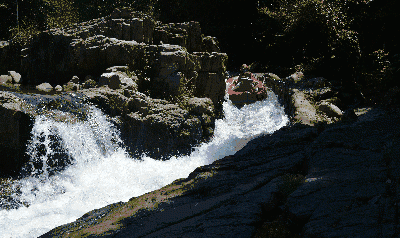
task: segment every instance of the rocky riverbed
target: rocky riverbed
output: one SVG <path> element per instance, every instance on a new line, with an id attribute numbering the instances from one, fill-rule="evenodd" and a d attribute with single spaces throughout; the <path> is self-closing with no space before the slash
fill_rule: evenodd
<path id="1" fill-rule="evenodd" d="M 242 149 L 234 155 L 223 158 L 209 165 L 197 168 L 186 178 L 177 180 L 171 184 L 160 189 L 131 199 L 127 202 L 113 204 L 86 214 L 74 222 L 54 229 L 41 237 L 72 237 L 77 236 L 100 237 L 256 237 L 397 237 L 400 233 L 398 222 L 399 184 L 398 169 L 400 145 L 400 111 L 394 107 L 350 107 L 342 112 L 336 104 L 344 107 L 339 103 L 347 98 L 321 78 L 306 79 L 299 73 L 282 80 L 270 74 L 255 74 L 281 96 L 281 100 L 291 118 L 292 123 L 271 135 L 266 135 L 252 140 Z"/>
<path id="2" fill-rule="evenodd" d="M 41 237 L 74 237 L 78 236 L 97 237 L 246 237 L 395 237 L 399 235 L 398 219 L 399 185 L 398 157 L 400 149 L 399 132 L 400 110 L 385 110 L 377 108 L 360 108 L 355 110 L 357 117 L 347 121 L 313 127 L 308 125 L 296 124 L 288 126 L 273 134 L 254 139 L 234 155 L 226 157 L 207 166 L 199 167 L 186 178 L 178 180 L 163 188 L 131 199 L 125 203 L 118 203 L 87 213 L 76 221 L 54 229 Z"/>
<path id="3" fill-rule="evenodd" d="M 196 169 L 186 178 L 179 179 L 160 189 L 89 212 L 75 221 L 53 229 L 40 237 L 396 237 L 400 236 L 399 217 L 399 191 L 400 112 L 397 106 L 391 104 L 381 107 L 361 104 L 337 85 L 333 85 L 323 78 L 304 76 L 300 71 L 283 79 L 271 73 L 255 73 L 255 77 L 276 94 L 291 120 L 291 124 L 272 134 L 255 138 L 235 154 Z M 95 105 L 108 115 L 115 126 L 121 130 L 121 137 L 132 155 L 147 153 L 155 158 L 164 159 L 174 154 L 189 154 L 192 146 L 212 138 L 216 119 L 220 117 L 225 90 L 227 54 L 220 53 L 216 39 L 202 36 L 199 24 L 194 22 L 188 23 L 163 24 L 137 12 L 116 10 L 111 16 L 80 24 L 67 29 L 55 29 L 39 34 L 23 49 L 18 49 L 12 42 L 0 45 L 0 71 L 16 70 L 1 76 L 0 109 L 0 137 L 1 167 L 1 179 L 2 202 L 11 193 L 9 184 L 16 178 L 29 159 L 25 153 L 35 117 L 42 113 L 56 120 L 74 123 L 85 120 L 88 104 Z M 67 164 L 53 164 L 55 172 Z"/>

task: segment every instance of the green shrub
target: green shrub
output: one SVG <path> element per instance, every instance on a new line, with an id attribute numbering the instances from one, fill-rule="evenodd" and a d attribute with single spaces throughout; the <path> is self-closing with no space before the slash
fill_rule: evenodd
<path id="1" fill-rule="evenodd" d="M 46 22 L 47 28 L 59 28 L 67 26 L 79 22 L 79 17 L 78 10 L 74 5 L 74 1 L 62 0 L 53 1 L 49 0 L 45 0 L 48 4 L 48 5 L 51 10 L 47 12 Z"/>
<path id="2" fill-rule="evenodd" d="M 32 22 L 27 22 L 27 23 L 23 21 L 20 27 L 14 27 L 10 29 L 11 34 L 11 38 L 14 44 L 20 45 L 21 47 L 27 44 L 31 38 L 40 33 L 40 31 L 36 25 Z"/>

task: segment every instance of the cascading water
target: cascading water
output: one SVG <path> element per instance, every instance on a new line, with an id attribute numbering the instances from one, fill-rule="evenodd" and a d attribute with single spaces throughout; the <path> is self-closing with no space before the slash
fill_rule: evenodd
<path id="1" fill-rule="evenodd" d="M 272 133 L 288 123 L 288 118 L 272 92 L 268 99 L 251 104 L 239 109 L 234 106 L 228 101 L 223 103 L 224 119 L 216 121 L 214 136 L 210 142 L 202 144 L 195 149 L 190 156 L 173 157 L 167 161 L 154 160 L 144 155 L 140 158 L 130 158 L 124 149 L 118 132 L 106 116 L 98 108 L 92 107 L 86 121 L 73 123 L 56 121 L 43 115 L 37 117 L 32 132 L 32 140 L 28 147 L 28 152 L 31 156 L 31 175 L 17 182 L 14 186 L 18 188 L 19 192 L 12 195 L 14 199 L 25 205 L 15 209 L 5 210 L 0 210 L 0 237 L 36 237 L 45 233 L 55 227 L 75 220 L 87 212 L 120 201 L 126 202 L 131 198 L 159 188 L 168 184 L 179 178 L 187 177 L 198 166 L 209 164 L 228 155 L 232 155 L 246 145 L 248 141 L 261 134 Z M 63 165 L 64 169 L 59 171 L 51 169 L 58 163 Z M 53 145 L 55 137 L 58 145 Z M 63 161 L 53 162 L 59 158 Z"/>

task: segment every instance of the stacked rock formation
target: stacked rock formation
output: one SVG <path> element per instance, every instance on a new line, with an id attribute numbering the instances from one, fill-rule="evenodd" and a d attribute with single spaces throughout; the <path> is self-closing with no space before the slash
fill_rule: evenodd
<path id="1" fill-rule="evenodd" d="M 201 97 L 210 97 L 215 105 L 222 101 L 224 94 L 224 83 L 227 59 L 227 55 L 220 52 L 215 38 L 202 36 L 199 22 L 194 22 L 175 24 L 163 24 L 155 21 L 148 15 L 126 9 L 116 9 L 110 16 L 77 24 L 64 28 L 51 29 L 33 37 L 23 50 L 6 42 L 0 46 L 0 71 L 14 70 L 22 74 L 22 78 L 26 79 L 25 83 L 37 85 L 46 82 L 54 85 L 67 83 L 75 74 L 80 78 L 84 78 L 88 75 L 99 76 L 109 67 L 119 65 L 127 65 L 131 71 L 143 71 L 145 76 L 139 79 L 148 78 L 150 83 L 144 83 L 152 93 L 152 97 L 164 98 L 178 94 L 180 86 L 188 81 L 197 88 L 194 96 Z M 10 57 L 15 59 L 10 61 Z"/>

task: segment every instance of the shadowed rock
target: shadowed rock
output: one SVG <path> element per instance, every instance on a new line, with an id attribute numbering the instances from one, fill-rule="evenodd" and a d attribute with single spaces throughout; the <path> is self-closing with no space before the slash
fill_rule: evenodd
<path id="1" fill-rule="evenodd" d="M 32 128 L 31 115 L 23 110 L 28 105 L 13 94 L 6 92 L 0 92 L 0 169 L 0 176 L 11 175 L 18 175 L 20 169 L 29 158 L 25 153 L 27 144 L 30 137 L 30 133 Z"/>

